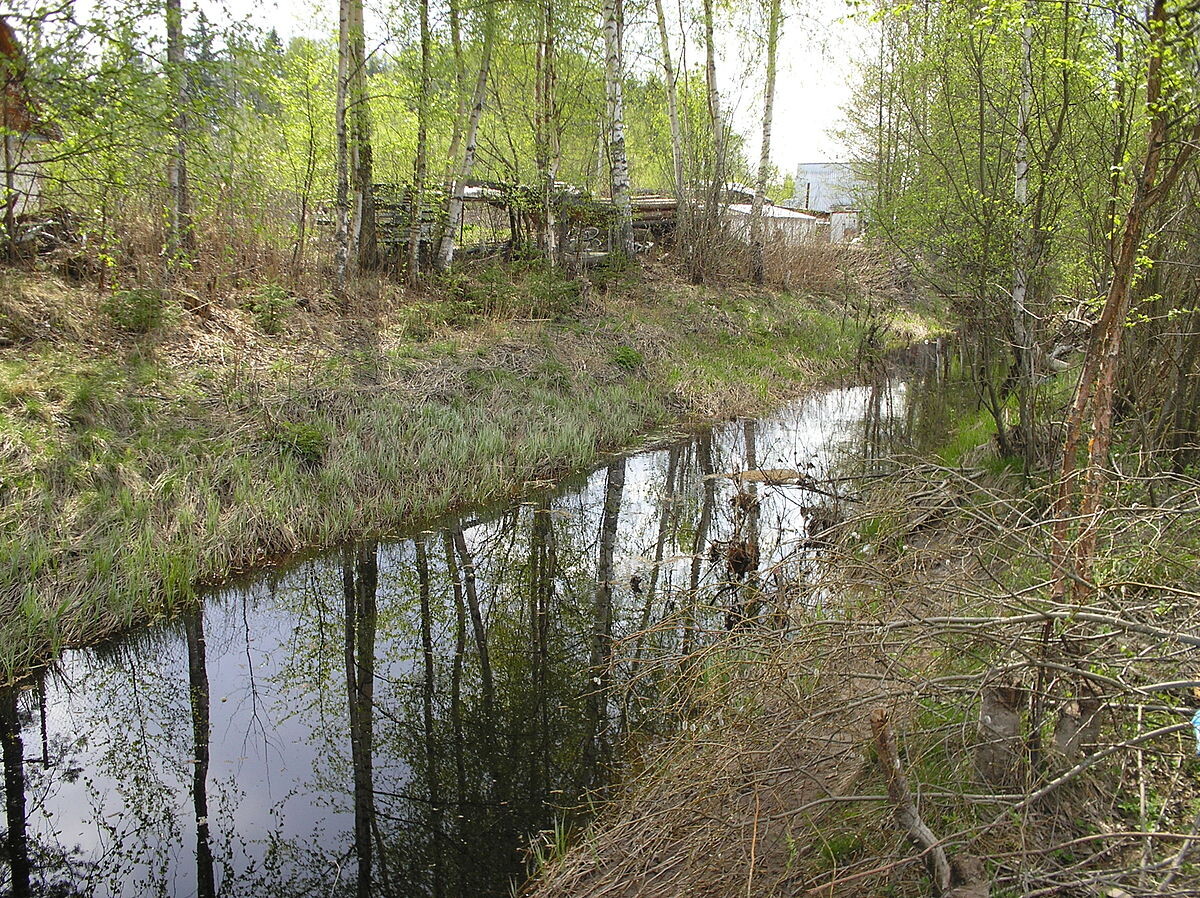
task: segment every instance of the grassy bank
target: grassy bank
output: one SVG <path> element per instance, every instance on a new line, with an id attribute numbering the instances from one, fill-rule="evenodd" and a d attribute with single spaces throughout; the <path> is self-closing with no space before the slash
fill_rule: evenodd
<path id="1" fill-rule="evenodd" d="M 42 275 L 0 274 L 0 438 L 3 544 L 0 556 L 0 666 L 7 675 L 38 658 L 168 612 L 206 585 L 268 559 L 364 533 L 407 528 L 456 508 L 493 502 L 520 492 L 526 483 L 579 468 L 654 426 L 756 412 L 852 365 L 860 334 L 853 310 L 830 300 L 686 287 L 669 277 L 613 275 L 583 287 L 540 272 L 491 268 L 414 297 L 384 283 L 363 285 L 348 314 L 329 296 L 294 296 L 267 286 L 216 302 L 133 290 L 101 295 Z"/>
<path id="2" fill-rule="evenodd" d="M 774 571 L 764 600 L 790 611 L 786 625 L 706 634 L 693 657 L 655 659 L 664 672 L 662 724 L 675 723 L 669 736 L 628 744 L 619 787 L 591 825 L 543 851 L 539 873 L 524 894 L 534 898 L 606 896 L 836 896 L 1133 895 L 1200 894 L 1200 770 L 1190 721 L 1199 696 L 1194 669 L 1200 548 L 1194 528 L 1200 481 L 1173 473 L 1112 484 L 1098 539 L 1098 589 L 1086 605 L 1056 603 L 1047 590 L 1048 492 L 996 460 L 993 433 L 968 407 L 946 441 L 929 448 L 929 459 L 953 455 L 956 463 L 894 461 L 885 479 L 873 474 L 843 483 L 861 498 L 823 538 L 822 564 L 797 563 Z M 878 714 L 890 731 L 914 806 L 953 869 L 952 890 L 932 882 L 930 851 L 915 847 L 899 813 L 874 728 Z M 964 451 L 972 433 L 982 441 Z"/>

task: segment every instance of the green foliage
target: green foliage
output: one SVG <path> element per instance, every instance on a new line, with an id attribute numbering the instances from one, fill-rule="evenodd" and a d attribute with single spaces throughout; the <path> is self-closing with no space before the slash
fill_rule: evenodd
<path id="1" fill-rule="evenodd" d="M 296 304 L 294 297 L 284 288 L 276 284 L 266 284 L 259 287 L 252 295 L 249 302 L 249 307 L 260 330 L 269 335 L 276 335 L 281 332 L 286 321 Z"/>
<path id="2" fill-rule="evenodd" d="M 274 423 L 268 434 L 268 440 L 306 466 L 315 468 L 321 465 L 329 448 L 330 436 L 323 425 L 307 422 L 278 421 Z"/>
<path id="3" fill-rule="evenodd" d="M 613 349 L 612 360 L 614 364 L 628 371 L 635 371 L 642 367 L 644 360 L 642 354 L 634 348 L 624 344 L 622 344 Z"/>
<path id="4" fill-rule="evenodd" d="M 146 287 L 112 291 L 103 304 L 104 311 L 117 327 L 129 332 L 139 334 L 146 334 L 158 327 L 163 320 L 164 306 L 163 292 L 156 288 Z"/>

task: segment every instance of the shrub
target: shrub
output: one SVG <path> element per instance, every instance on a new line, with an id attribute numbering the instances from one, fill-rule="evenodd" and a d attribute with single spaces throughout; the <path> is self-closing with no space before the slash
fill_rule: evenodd
<path id="1" fill-rule="evenodd" d="M 306 466 L 312 468 L 318 467 L 323 461 L 329 447 L 329 434 L 321 427 L 312 423 L 281 421 L 275 423 L 269 434 L 269 439 L 283 451 L 291 455 Z"/>
<path id="2" fill-rule="evenodd" d="M 156 288 L 142 287 L 130 289 L 113 291 L 104 304 L 104 310 L 116 326 L 131 333 L 145 334 L 156 328 L 162 322 L 164 303 L 162 291 Z"/>
<path id="3" fill-rule="evenodd" d="M 616 347 L 612 354 L 612 362 L 616 365 L 628 371 L 634 371 L 641 367 L 644 361 L 641 353 L 632 347 L 623 344 Z"/>
<path id="4" fill-rule="evenodd" d="M 296 305 L 295 300 L 286 289 L 276 284 L 262 285 L 252 296 L 249 307 L 259 328 L 266 334 L 275 335 L 280 333 L 287 318 Z"/>

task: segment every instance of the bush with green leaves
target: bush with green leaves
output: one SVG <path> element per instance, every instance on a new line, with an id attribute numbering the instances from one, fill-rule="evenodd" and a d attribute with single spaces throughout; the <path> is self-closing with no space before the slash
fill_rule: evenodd
<path id="1" fill-rule="evenodd" d="M 149 287 L 140 287 L 130 289 L 116 290 L 108 297 L 103 306 L 104 311 L 118 328 L 132 333 L 145 334 L 155 329 L 162 322 L 164 307 L 164 298 L 161 289 Z"/>
<path id="2" fill-rule="evenodd" d="M 322 464 L 329 447 L 329 435 L 326 429 L 318 425 L 304 422 L 277 421 L 272 427 L 268 434 L 269 441 L 275 444 L 283 452 L 292 456 L 308 468 L 317 468 Z"/>
<path id="3" fill-rule="evenodd" d="M 276 284 L 267 284 L 258 288 L 252 296 L 249 304 L 249 308 L 260 330 L 267 334 L 274 335 L 281 333 L 284 324 L 296 305 L 295 300 L 285 288 Z"/>

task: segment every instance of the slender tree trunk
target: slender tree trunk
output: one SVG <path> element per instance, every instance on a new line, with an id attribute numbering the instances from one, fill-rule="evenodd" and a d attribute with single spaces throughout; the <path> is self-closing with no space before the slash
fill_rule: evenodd
<path id="1" fill-rule="evenodd" d="M 555 92 L 556 84 L 555 38 L 556 24 L 554 0 L 544 0 L 540 29 L 540 37 L 536 60 L 536 92 L 535 131 L 537 164 L 542 204 L 542 233 L 539 237 L 543 254 L 552 266 L 557 257 L 554 190 L 560 158 Z"/>
<path id="2" fill-rule="evenodd" d="M 750 620 L 758 616 L 761 604 L 761 588 L 759 575 L 761 524 L 761 507 L 757 485 L 751 481 L 746 487 L 747 498 L 743 512 L 743 537 L 749 558 L 749 563 L 743 586 L 743 605 L 741 614 L 742 620 Z M 744 425 L 745 455 L 746 470 L 758 470 L 759 466 L 757 455 L 757 422 L 748 420 Z"/>
<path id="3" fill-rule="evenodd" d="M 461 820 L 466 798 L 466 778 L 462 713 L 462 680 L 466 647 L 466 608 L 463 587 L 452 537 L 448 530 L 443 532 L 443 546 L 448 577 L 450 581 L 455 609 L 455 650 L 452 669 L 451 690 L 451 717 L 453 729 L 456 782 L 456 796 Z"/>
<path id="4" fill-rule="evenodd" d="M 298 282 L 306 244 L 309 207 L 317 164 L 316 127 L 312 99 L 312 91 L 306 82 L 305 87 L 305 105 L 304 110 L 307 129 L 307 138 L 305 146 L 305 171 L 300 190 L 300 207 L 298 215 L 296 239 L 292 256 L 292 277 L 294 283 Z"/>
<path id="5" fill-rule="evenodd" d="M 451 138 L 446 158 L 444 182 L 447 190 L 452 188 L 461 147 L 464 126 L 469 110 L 469 99 L 466 67 L 462 46 L 461 19 L 458 0 L 447 0 L 447 10 L 454 66 L 456 94 L 456 113 L 452 128 Z"/>
<path id="6" fill-rule="evenodd" d="M 678 447 L 672 447 L 668 452 L 668 465 L 665 480 L 665 492 L 660 500 L 659 521 L 652 564 L 633 654 L 635 664 L 640 660 L 643 647 L 651 621 L 652 610 L 658 589 L 670 521 L 674 511 L 675 501 L 675 481 L 678 468 L 680 451 Z"/>
<path id="7" fill-rule="evenodd" d="M 5 199 L 4 206 L 4 222 L 5 238 L 8 260 L 12 263 L 16 261 L 18 252 L 17 241 L 16 212 L 17 199 L 16 184 L 16 154 L 14 144 L 17 138 L 13 135 L 4 134 L 3 138 Z"/>
<path id="8" fill-rule="evenodd" d="M 13 898 L 28 898 L 31 894 L 31 865 L 27 832 L 26 792 L 24 764 L 24 750 L 18 708 L 19 689 L 12 685 L 0 687 L 0 744 L 3 756 L 5 809 L 6 817 L 5 846 L 12 879 L 10 887 Z"/>
<path id="9" fill-rule="evenodd" d="M 345 607 L 345 655 L 354 797 L 354 841 L 357 860 L 356 894 L 361 898 L 372 895 L 374 798 L 373 777 L 373 695 L 377 609 L 378 563 L 376 545 L 368 544 L 354 550 L 346 549 L 343 555 L 343 580 Z"/>
<path id="10" fill-rule="evenodd" d="M 628 160 L 626 152 L 622 84 L 623 75 L 622 26 L 617 8 L 617 0 L 604 0 L 603 9 L 606 52 L 606 94 L 609 138 L 608 147 L 611 177 L 611 193 L 616 215 L 616 250 L 630 260 L 634 259 L 634 248 Z"/>
<path id="11" fill-rule="evenodd" d="M 697 453 L 703 493 L 703 499 L 700 517 L 695 531 L 690 568 L 687 601 L 688 605 L 685 616 L 682 648 L 683 664 L 689 666 L 696 641 L 700 577 L 715 500 L 715 483 L 709 475 L 713 473 L 711 433 L 705 433 L 697 440 Z"/>
<path id="12" fill-rule="evenodd" d="M 408 258 L 407 279 L 410 287 L 416 286 L 420 275 L 420 249 L 428 152 L 427 143 L 430 83 L 430 53 L 429 0 L 420 0 L 419 9 L 421 58 L 420 77 L 420 96 L 418 102 L 418 116 L 417 139 L 408 242 Z"/>
<path id="13" fill-rule="evenodd" d="M 752 201 L 751 242 L 753 257 L 753 276 L 755 283 L 761 285 L 764 279 L 763 241 L 764 237 L 764 202 L 771 165 L 770 160 L 778 45 L 781 17 L 781 0 L 768 0 L 767 51 L 762 132 L 758 177 L 755 194 Z"/>
<path id="14" fill-rule="evenodd" d="M 175 267 L 188 261 L 194 248 L 194 236 L 187 170 L 187 81 L 184 66 L 185 62 L 182 23 L 181 0 L 166 0 L 167 63 L 175 114 L 171 126 L 174 143 L 173 152 L 167 166 L 167 176 L 170 204 L 168 219 L 168 264 Z"/>
<path id="15" fill-rule="evenodd" d="M 600 769 L 605 763 L 610 745 L 608 706 L 611 681 L 614 557 L 620 510 L 624 491 L 626 461 L 623 457 L 607 468 L 605 498 L 602 512 L 591 640 L 590 677 L 587 702 L 588 736 L 582 765 L 587 788 L 596 786 Z"/>
<path id="16" fill-rule="evenodd" d="M 494 683 L 488 646 L 487 636 L 478 595 L 474 561 L 466 543 L 462 529 L 455 529 L 452 535 L 453 541 L 458 552 L 463 576 L 463 583 L 481 670 L 481 680 L 484 714 L 489 725 L 494 724 Z"/>
<path id="17" fill-rule="evenodd" d="M 448 270 L 452 264 L 459 230 L 463 219 L 465 190 L 475 163 L 478 127 L 484 107 L 493 50 L 495 26 L 494 17 L 494 4 L 489 3 L 486 8 L 482 38 L 482 57 L 466 130 L 462 158 L 458 165 L 452 193 L 448 205 L 446 226 L 435 261 L 435 268 L 439 271 Z"/>
<path id="18" fill-rule="evenodd" d="M 210 843 L 209 812 L 207 794 L 207 779 L 210 762 L 210 692 L 206 666 L 206 648 L 203 623 L 203 607 L 184 617 L 188 657 L 189 693 L 193 731 L 194 764 L 192 789 L 196 828 L 197 893 L 200 898 L 213 898 L 216 894 L 213 859 Z"/>
<path id="19" fill-rule="evenodd" d="M 373 182 L 373 150 L 367 79 L 365 32 L 362 0 L 351 0 L 349 40 L 350 65 L 348 91 L 348 128 L 353 194 L 353 220 L 351 245 L 356 248 L 358 267 L 361 271 L 377 267 L 378 257 Z"/>
<path id="20" fill-rule="evenodd" d="M 706 57 L 706 80 L 708 107 L 713 141 L 713 161 L 710 203 L 710 215 L 718 215 L 725 184 L 726 137 L 716 70 L 716 49 L 714 31 L 713 0 L 703 0 L 703 10 Z"/>
<path id="21" fill-rule="evenodd" d="M 1025 10 L 1026 19 L 1022 32 L 1021 80 L 1018 114 L 1015 165 L 1014 194 L 1017 217 L 1014 239 L 1014 275 L 1012 291 L 1013 359 L 1019 410 L 1019 436 L 1027 470 L 1031 469 L 1036 457 L 1033 425 L 1033 318 L 1029 311 L 1027 291 L 1031 264 L 1032 242 L 1029 229 L 1028 188 L 1028 168 L 1030 107 L 1033 89 L 1032 76 L 1032 25 Z"/>
<path id="22" fill-rule="evenodd" d="M 1151 38 L 1146 83 L 1146 104 L 1150 119 L 1144 160 L 1123 225 L 1105 303 L 1086 356 L 1068 418 L 1058 486 L 1052 513 L 1054 524 L 1051 549 L 1052 599 L 1062 601 L 1071 583 L 1074 599 L 1086 602 L 1094 588 L 1092 565 L 1098 530 L 1098 516 L 1106 463 L 1112 439 L 1113 406 L 1126 318 L 1128 314 L 1146 215 L 1169 193 L 1200 144 L 1200 121 L 1195 121 L 1187 134 L 1178 135 L 1179 150 L 1165 172 L 1160 173 L 1163 151 L 1172 135 L 1169 105 L 1162 99 L 1164 46 L 1168 38 L 1166 0 L 1155 0 L 1147 18 L 1147 31 Z M 1070 510 L 1075 492 L 1079 450 L 1089 409 L 1091 428 L 1088 459 L 1079 502 L 1080 533 L 1075 546 L 1073 565 L 1069 565 Z"/>
<path id="23" fill-rule="evenodd" d="M 435 898 L 441 898 L 444 893 L 443 824 L 444 816 L 436 743 L 434 708 L 435 682 L 435 662 L 432 638 L 432 619 L 430 577 L 424 537 L 418 537 L 414 543 L 419 592 L 423 665 L 422 705 L 426 771 L 429 796 L 433 884 L 432 893 Z"/>
<path id="24" fill-rule="evenodd" d="M 672 141 L 672 158 L 675 196 L 682 206 L 684 185 L 682 143 L 678 106 L 678 89 L 674 63 L 671 50 L 663 4 L 663 0 L 655 0 L 655 7 L 658 32 L 660 40 Z"/>
<path id="25" fill-rule="evenodd" d="M 354 0 L 339 0 L 339 29 L 337 77 L 335 103 L 336 164 L 335 286 L 339 294 L 345 300 L 352 235 L 350 217 L 350 163 L 347 106 L 351 60 L 350 39 L 353 18 L 351 10 Z"/>

